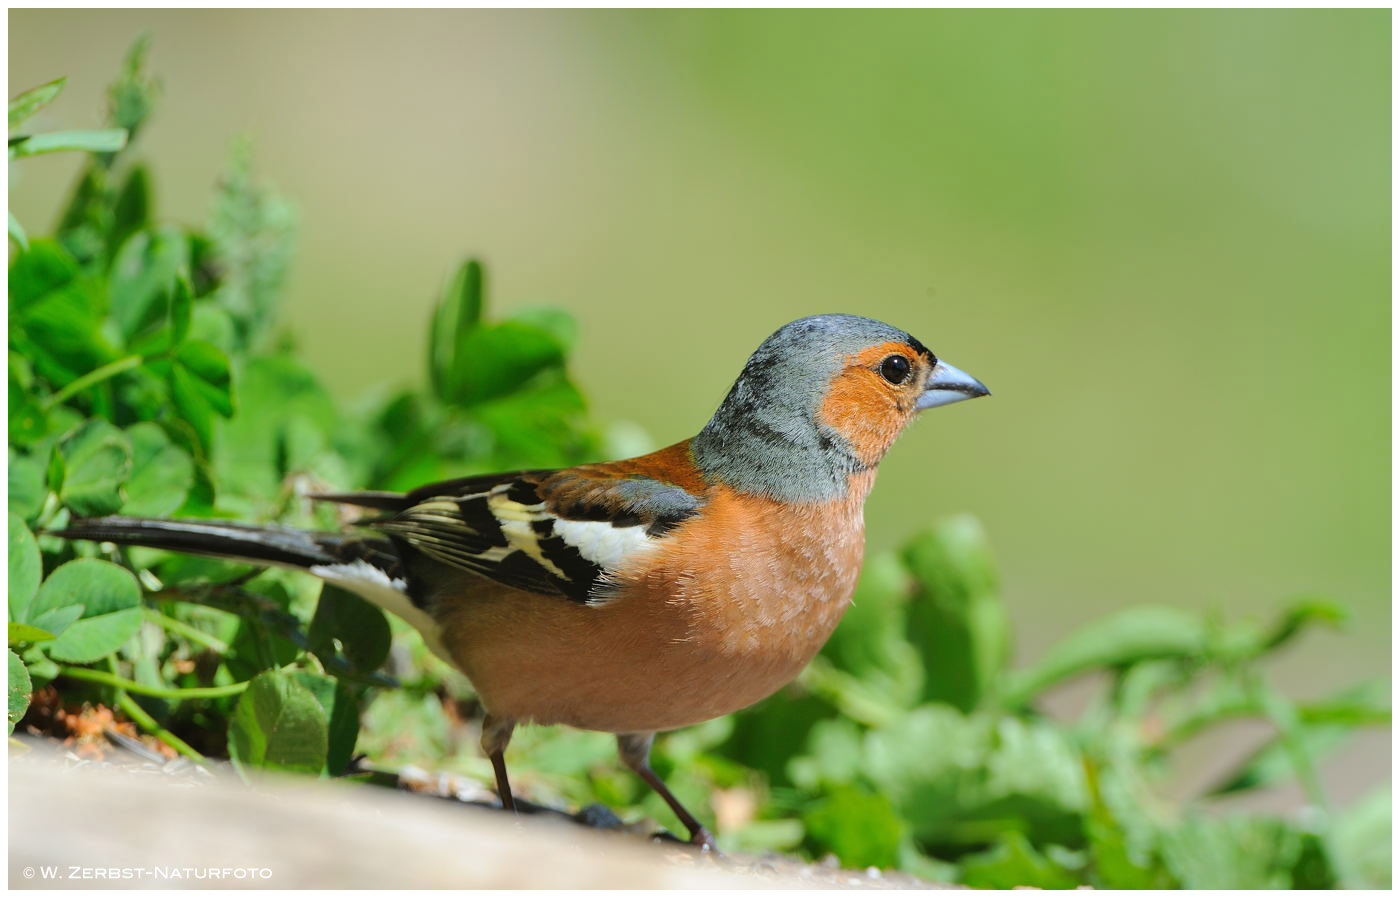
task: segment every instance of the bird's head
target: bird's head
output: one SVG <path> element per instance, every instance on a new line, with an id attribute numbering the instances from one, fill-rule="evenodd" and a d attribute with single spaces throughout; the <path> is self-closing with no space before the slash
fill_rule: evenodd
<path id="1" fill-rule="evenodd" d="M 707 477 L 745 492 L 764 494 L 783 501 L 821 501 L 845 496 L 852 473 L 873 469 L 902 430 L 919 411 L 989 394 L 986 387 L 973 377 L 936 358 L 918 339 L 883 322 L 853 315 L 831 314 L 806 317 L 782 326 L 756 349 L 714 417 L 691 445 L 696 463 Z"/>

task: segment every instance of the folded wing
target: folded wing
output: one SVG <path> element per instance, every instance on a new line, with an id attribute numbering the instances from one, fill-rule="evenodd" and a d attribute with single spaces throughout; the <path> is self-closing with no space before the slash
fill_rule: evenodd
<path id="1" fill-rule="evenodd" d="M 406 495 L 383 493 L 345 494 L 320 497 L 383 510 L 390 514 L 364 523 L 439 562 L 473 572 L 520 590 L 555 595 L 587 605 L 605 604 L 611 597 L 612 573 L 659 546 L 673 528 L 699 511 L 704 497 L 691 489 L 636 471 L 634 466 L 622 464 L 467 478 L 422 487 Z"/>

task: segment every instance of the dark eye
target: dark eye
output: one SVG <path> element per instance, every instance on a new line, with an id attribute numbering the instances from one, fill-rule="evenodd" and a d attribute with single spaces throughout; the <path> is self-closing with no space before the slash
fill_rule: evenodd
<path id="1" fill-rule="evenodd" d="M 892 355 L 882 360 L 879 371 L 882 377 L 892 384 L 898 385 L 903 383 L 908 379 L 910 372 L 910 361 L 903 355 Z"/>

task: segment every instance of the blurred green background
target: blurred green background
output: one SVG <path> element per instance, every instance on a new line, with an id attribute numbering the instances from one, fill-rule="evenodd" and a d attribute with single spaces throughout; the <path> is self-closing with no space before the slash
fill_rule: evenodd
<path id="1" fill-rule="evenodd" d="M 251 136 L 259 171 L 299 205 L 302 236 L 284 319 L 311 364 L 346 398 L 423 378 L 422 340 L 430 307 L 453 266 L 468 252 L 488 261 L 493 306 L 502 312 L 545 303 L 570 309 L 583 325 L 575 371 L 600 420 L 639 423 L 651 449 L 693 434 L 719 402 L 749 351 L 782 322 L 810 313 L 846 310 L 892 321 L 992 386 L 995 398 L 929 414 L 891 452 L 867 511 L 871 547 L 888 548 L 936 517 L 969 510 L 982 518 L 995 544 L 1023 660 L 1085 620 L 1128 603 L 1158 601 L 1247 615 L 1305 590 L 1329 593 L 1358 609 L 1346 638 L 1313 635 L 1288 656 L 1281 683 L 1305 698 L 1389 668 L 1390 11 L 424 12 L 10 11 L 10 93 L 67 74 L 68 91 L 33 122 L 36 130 L 98 125 L 104 87 L 133 37 L 148 30 L 166 93 L 137 150 L 161 173 L 157 216 L 199 222 L 234 138 Z M 10 209 L 43 234 L 82 160 L 74 154 L 32 159 L 12 170 Z M 1345 802 L 1389 771 L 1389 736 L 1372 732 L 1328 765 L 1328 783 Z"/>

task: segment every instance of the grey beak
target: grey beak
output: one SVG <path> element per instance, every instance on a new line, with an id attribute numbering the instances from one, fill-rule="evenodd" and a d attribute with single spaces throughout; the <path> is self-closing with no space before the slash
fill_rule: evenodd
<path id="1" fill-rule="evenodd" d="M 974 377 L 943 361 L 939 361 L 934 367 L 926 384 L 925 391 L 916 402 L 916 408 L 922 410 L 941 406 L 964 400 L 990 395 L 989 389 Z"/>

